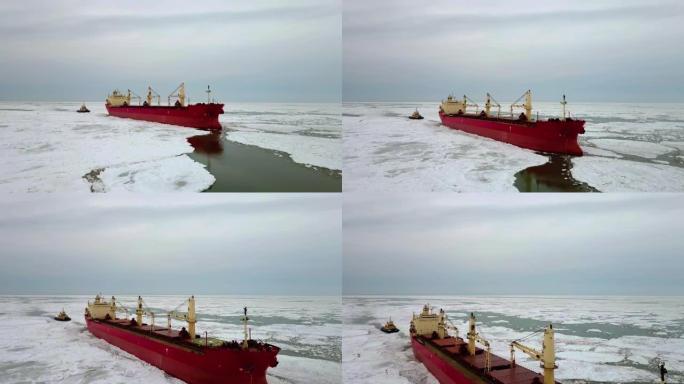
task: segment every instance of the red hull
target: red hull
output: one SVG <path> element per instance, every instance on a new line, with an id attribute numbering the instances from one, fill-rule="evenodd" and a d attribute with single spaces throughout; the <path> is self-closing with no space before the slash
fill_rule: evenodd
<path id="1" fill-rule="evenodd" d="M 125 106 L 117 107 L 106 105 L 108 113 L 113 116 L 176 125 L 181 126 L 205 129 L 222 129 L 217 116 L 224 113 L 222 104 L 209 103 L 211 104 L 195 104 L 184 107 L 148 106 Z"/>
<path id="2" fill-rule="evenodd" d="M 584 133 L 584 120 L 551 120 L 531 122 L 518 121 L 503 119 L 484 118 L 470 115 L 447 115 L 440 111 L 439 113 L 442 123 L 447 127 L 486 137 L 536 151 L 581 156 L 582 151 L 578 143 L 578 135 Z"/>
<path id="3" fill-rule="evenodd" d="M 485 352 L 478 347 L 475 356 L 470 356 L 467 352 L 466 343 L 461 339 L 453 338 L 430 340 L 420 337 L 412 337 L 411 341 L 414 354 L 417 360 L 421 361 L 430 372 L 442 384 L 524 384 L 537 382 L 542 384 L 543 380 L 542 375 L 519 365 L 511 366 L 510 361 L 495 355 L 491 354 L 491 371 L 487 372 L 485 369 L 486 365 Z"/>
<path id="4" fill-rule="evenodd" d="M 86 315 L 87 328 L 92 334 L 158 368 L 173 376 L 191 384 L 266 384 L 266 370 L 277 365 L 276 355 L 280 349 L 272 346 L 256 350 L 251 348 L 244 350 L 240 348 L 221 347 L 209 348 L 185 345 L 154 337 L 128 329 L 123 325 L 114 325 L 106 321 L 93 320 Z M 157 331 L 158 334 L 165 331 Z"/>
<path id="5" fill-rule="evenodd" d="M 414 354 L 417 360 L 424 364 L 430 373 L 442 384 L 469 384 L 472 382 L 463 373 L 450 366 L 447 362 L 431 351 L 423 344 L 417 340 L 414 336 L 411 341 Z"/>

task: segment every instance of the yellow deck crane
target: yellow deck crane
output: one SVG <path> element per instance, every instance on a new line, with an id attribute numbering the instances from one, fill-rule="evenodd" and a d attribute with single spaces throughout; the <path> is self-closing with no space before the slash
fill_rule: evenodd
<path id="1" fill-rule="evenodd" d="M 467 334 L 468 344 L 468 353 L 473 357 L 476 353 L 476 343 L 482 344 L 485 348 L 485 372 L 489 372 L 491 369 L 491 347 L 489 341 L 487 340 L 478 333 L 476 329 L 476 319 L 472 311 L 469 317 L 469 329 Z"/>
<path id="2" fill-rule="evenodd" d="M 498 118 L 500 117 L 501 111 L 501 106 L 489 93 L 486 94 L 485 111 L 485 115 L 489 118 L 490 114 L 492 104 L 493 104 L 498 108 L 497 117 Z"/>
<path id="3" fill-rule="evenodd" d="M 511 118 L 513 118 L 513 112 L 514 108 L 524 108 L 525 112 L 525 116 L 528 121 L 532 121 L 532 94 L 531 90 L 528 90 L 510 105 Z M 524 103 L 519 103 L 523 100 L 524 98 Z"/>
<path id="4" fill-rule="evenodd" d="M 176 97 L 178 105 L 177 103 L 177 105 L 182 107 L 185 106 L 185 100 L 186 96 L 185 91 L 185 86 L 183 81 L 176 89 L 170 93 L 168 97 L 168 101 L 169 107 L 171 104 L 171 99 Z"/>
<path id="5" fill-rule="evenodd" d="M 156 96 L 157 101 L 157 105 L 160 105 L 160 94 L 154 90 L 151 86 L 148 86 L 148 90 L 146 98 L 147 105 L 152 105 L 153 98 L 155 98 Z"/>
<path id="6" fill-rule="evenodd" d="M 138 104 L 139 106 L 142 102 L 142 98 L 134 92 L 129 89 L 128 90 L 128 102 L 130 105 L 130 101 L 134 99 L 136 99 L 138 100 Z"/>
<path id="7" fill-rule="evenodd" d="M 476 115 L 479 111 L 479 104 L 478 104 L 474 101 L 465 95 L 463 97 L 463 113 L 465 114 L 468 107 L 475 107 L 476 109 Z"/>
<path id="8" fill-rule="evenodd" d="M 193 295 L 173 310 L 167 313 L 168 328 L 171 329 L 171 319 L 174 319 L 187 322 L 187 330 L 191 341 L 196 339 L 196 323 L 197 323 L 195 307 L 195 299 Z M 187 312 L 183 312 L 179 311 L 180 307 L 187 304 Z"/>
<path id="9" fill-rule="evenodd" d="M 511 342 L 510 346 L 511 358 L 511 366 L 515 366 L 515 349 L 517 348 L 535 360 L 540 361 L 540 365 L 543 369 L 544 377 L 544 384 L 555 384 L 554 371 L 557 367 L 555 360 L 555 352 L 554 331 L 552 326 L 550 323 L 543 331 L 543 339 L 542 350 L 541 352 L 533 348 L 524 345 L 520 343 L 521 339 Z"/>

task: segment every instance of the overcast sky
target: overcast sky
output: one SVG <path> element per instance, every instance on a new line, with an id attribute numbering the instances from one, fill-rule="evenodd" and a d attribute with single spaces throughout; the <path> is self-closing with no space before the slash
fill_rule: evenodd
<path id="1" fill-rule="evenodd" d="M 684 51 L 681 47 L 684 40 L 684 2 L 677 0 L 557 0 L 483 1 L 439 0 L 420 2 L 405 0 L 345 0 L 343 4 L 344 68 L 343 99 L 350 101 L 366 101 L 439 100 L 451 92 L 482 99 L 487 91 L 500 100 L 513 100 L 529 88 L 538 100 L 557 101 L 564 92 L 574 101 L 684 101 Z"/>
<path id="2" fill-rule="evenodd" d="M 556 194 L 508 195 L 500 194 L 432 194 L 384 196 L 345 195 L 344 200 L 344 241 L 343 290 L 345 294 L 449 295 L 478 294 L 591 295 L 595 294 L 654 295 L 684 294 L 684 259 L 681 254 L 684 249 L 684 196 L 663 194 L 582 194 L 578 195 Z"/>
<path id="3" fill-rule="evenodd" d="M 132 89 L 141 95 L 149 83 L 165 98 L 181 81 L 185 81 L 191 100 L 205 100 L 204 92 L 208 83 L 214 87 L 216 98 L 225 101 L 339 101 L 341 94 L 341 5 L 339 0 L 258 0 L 204 0 L 200 1 L 178 0 L 152 1 L 119 0 L 115 1 L 91 0 L 25 0 L 0 2 L 0 100 L 102 100 L 113 88 Z"/>
<path id="4" fill-rule="evenodd" d="M 99 197 L 30 196 L 2 200 L 0 208 L 0 294 L 91 294 L 99 292 L 126 294 L 225 294 L 338 295 L 341 289 L 341 198 L 336 195 L 213 194 L 123 195 L 115 194 Z"/>

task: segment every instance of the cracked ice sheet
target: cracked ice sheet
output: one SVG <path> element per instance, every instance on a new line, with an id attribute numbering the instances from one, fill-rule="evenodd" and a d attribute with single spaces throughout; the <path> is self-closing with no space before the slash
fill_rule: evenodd
<path id="1" fill-rule="evenodd" d="M 108 191 L 147 191 L 154 192 L 177 191 L 201 191 L 212 185 L 215 179 L 200 163 L 195 162 L 184 154 L 194 151 L 185 138 L 205 133 L 194 129 L 106 116 L 104 105 L 100 102 L 87 103 L 92 113 L 79 114 L 75 112 L 81 103 L 11 102 L 1 102 L 0 107 L 0 192 L 90 192 L 90 184 L 82 176 L 96 169 L 105 169 L 100 175 L 101 182 L 96 189 Z"/>
<path id="2" fill-rule="evenodd" d="M 679 192 L 684 191 L 684 168 L 676 167 L 662 164 L 650 163 L 585 156 L 573 159 L 573 167 L 572 172 L 574 177 L 591 185 L 604 192 Z"/>
<path id="3" fill-rule="evenodd" d="M 548 158 L 512 145 L 450 129 L 441 125 L 437 111 L 437 103 L 426 103 L 418 106 L 425 120 L 410 120 L 406 117 L 416 108 L 416 104 L 398 103 L 343 103 L 344 145 L 344 174 L 343 183 L 344 191 L 440 191 L 479 192 L 518 191 L 513 185 L 516 172 L 528 167 L 546 163 Z"/>
<path id="4" fill-rule="evenodd" d="M 257 104 L 237 103 L 228 105 L 225 109 L 226 113 L 220 117 L 224 127 L 228 128 L 226 138 L 231 141 L 287 153 L 295 162 L 309 166 L 320 167 L 336 170 L 342 170 L 342 142 L 341 137 L 342 127 L 339 104 L 289 103 L 263 103 Z"/>

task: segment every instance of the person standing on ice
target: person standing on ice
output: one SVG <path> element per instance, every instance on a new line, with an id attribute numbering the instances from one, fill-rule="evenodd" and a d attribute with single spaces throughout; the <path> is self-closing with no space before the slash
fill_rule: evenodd
<path id="1" fill-rule="evenodd" d="M 665 363 L 663 362 L 661 362 L 659 366 L 660 370 L 661 383 L 665 383 L 665 375 L 667 374 L 667 370 L 665 367 Z"/>

